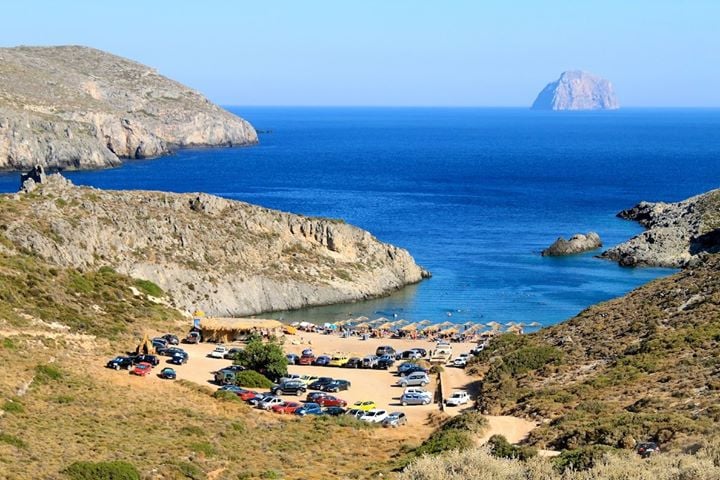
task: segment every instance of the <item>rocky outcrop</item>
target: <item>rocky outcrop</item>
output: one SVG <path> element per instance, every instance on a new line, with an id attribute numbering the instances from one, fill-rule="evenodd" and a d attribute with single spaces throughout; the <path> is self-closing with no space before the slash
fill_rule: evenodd
<path id="1" fill-rule="evenodd" d="M 607 79 L 582 71 L 567 71 L 562 73 L 558 80 L 550 83 L 540 92 L 532 106 L 532 109 L 541 110 L 610 110 L 619 108 L 619 104 L 612 85 Z"/>
<path id="2" fill-rule="evenodd" d="M 577 254 L 593 250 L 602 247 L 602 242 L 598 234 L 594 232 L 590 232 L 587 234 L 575 234 L 568 240 L 560 237 L 550 246 L 542 251 L 542 256 L 561 256 Z"/>
<path id="3" fill-rule="evenodd" d="M 632 208 L 618 213 L 619 218 L 637 221 L 644 226 L 647 230 L 628 241 L 606 251 L 601 256 L 617 261 L 623 266 L 655 266 L 681 268 L 697 262 L 699 258 L 707 254 L 720 252 L 720 190 L 716 190 L 676 203 L 659 203 L 642 202 Z"/>
<path id="4" fill-rule="evenodd" d="M 174 148 L 193 146 L 230 146 L 257 143 L 257 134 L 248 122 L 213 104 L 200 94 L 159 74 L 147 66 L 97 50 L 83 47 L 68 46 L 64 47 L 21 47 L 0 49 L 0 169 L 25 170 L 38 164 L 52 169 L 80 169 L 109 167 L 121 164 L 122 159 L 154 157 L 170 153 Z"/>
<path id="5" fill-rule="evenodd" d="M 213 315 L 232 316 L 359 300 L 384 295 L 429 276 L 405 250 L 379 241 L 368 232 L 334 219 L 304 217 L 263 208 L 206 194 L 181 194 L 139 191 L 107 191 L 75 186 L 59 174 L 48 175 L 31 192 L 0 196 L 0 232 L 18 249 L 32 253 L 59 265 L 87 270 L 109 266 L 121 273 L 153 281 L 170 293 L 177 306 L 187 309 L 200 308 Z"/>

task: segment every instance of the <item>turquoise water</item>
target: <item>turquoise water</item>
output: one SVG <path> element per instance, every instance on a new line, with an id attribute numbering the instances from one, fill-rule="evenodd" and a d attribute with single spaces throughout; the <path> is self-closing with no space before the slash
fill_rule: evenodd
<path id="1" fill-rule="evenodd" d="M 291 212 L 340 218 L 371 231 L 380 239 L 407 248 L 417 261 L 433 273 L 433 278 L 380 300 L 277 314 L 287 319 L 325 321 L 357 316 L 463 321 L 538 322 L 547 325 L 566 319 L 590 305 L 617 296 L 670 271 L 661 269 L 625 269 L 589 254 L 559 259 L 541 257 L 538 253 L 559 235 L 596 230 L 609 247 L 641 231 L 638 225 L 615 218 L 615 213 L 642 200 L 678 200 L 716 187 L 720 178 L 720 110 L 622 110 L 614 112 L 578 113 L 535 112 L 521 109 L 363 108 L 252 108 L 232 108 L 261 130 L 261 145 L 252 148 L 187 150 L 158 160 L 134 161 L 113 170 L 67 173 L 75 183 L 115 189 L 155 189 L 181 192 L 203 191 Z M 0 189 L 11 192 L 17 188 L 17 174 L 0 176 Z"/>

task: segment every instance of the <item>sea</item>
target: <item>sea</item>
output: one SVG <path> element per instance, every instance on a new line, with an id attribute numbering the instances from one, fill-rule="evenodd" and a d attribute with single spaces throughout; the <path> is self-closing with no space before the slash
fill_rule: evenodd
<path id="1" fill-rule="evenodd" d="M 488 322 L 550 325 L 570 318 L 591 305 L 617 297 L 657 277 L 672 274 L 672 269 L 626 268 L 596 257 L 599 251 L 563 258 L 544 258 L 539 253 L 559 236 L 591 231 L 598 232 L 607 248 L 624 241 L 642 231 L 639 225 L 616 218 L 616 213 L 641 201 L 675 201 L 716 188 L 720 182 L 720 109 L 625 109 L 602 112 L 542 112 L 519 108 L 383 108 L 227 107 L 258 128 L 260 145 L 244 148 L 188 149 L 160 159 L 129 161 L 119 168 L 65 173 L 74 183 L 109 189 L 145 189 L 181 192 L 207 192 L 272 208 L 307 215 L 340 218 L 372 232 L 378 239 L 406 248 L 422 266 L 432 272 L 432 278 L 376 300 L 265 315 L 290 321 L 328 322 L 360 316 L 439 322 Z M 0 191 L 12 192 L 18 189 L 19 174 L 0 174 Z"/>

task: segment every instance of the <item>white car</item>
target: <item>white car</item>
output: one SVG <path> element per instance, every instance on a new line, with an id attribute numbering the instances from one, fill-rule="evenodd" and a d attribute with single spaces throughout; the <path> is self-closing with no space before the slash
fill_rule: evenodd
<path id="1" fill-rule="evenodd" d="M 213 358 L 223 359 L 228 350 L 224 345 L 219 345 L 211 352 L 210 352 L 209 356 Z"/>
<path id="2" fill-rule="evenodd" d="M 456 367 L 465 367 L 470 357 L 470 355 L 466 353 L 462 354 L 461 354 L 451 362 L 451 366 L 452 365 Z"/>
<path id="3" fill-rule="evenodd" d="M 431 394 L 426 389 L 419 387 L 408 387 L 404 390 L 403 394 L 412 394 L 427 395 Z"/>
<path id="4" fill-rule="evenodd" d="M 264 399 L 258 404 L 258 408 L 265 410 L 270 410 L 273 406 L 283 404 L 284 400 L 279 397 L 273 396 L 269 396 Z"/>
<path id="5" fill-rule="evenodd" d="M 453 392 L 451 396 L 444 401 L 447 406 L 458 406 L 466 404 L 470 401 L 470 397 L 468 393 L 464 391 L 457 391 Z"/>
<path id="6" fill-rule="evenodd" d="M 364 413 L 360 418 L 360 420 L 365 421 L 371 423 L 379 423 L 383 421 L 388 415 L 387 411 L 379 409 L 374 409 Z"/>

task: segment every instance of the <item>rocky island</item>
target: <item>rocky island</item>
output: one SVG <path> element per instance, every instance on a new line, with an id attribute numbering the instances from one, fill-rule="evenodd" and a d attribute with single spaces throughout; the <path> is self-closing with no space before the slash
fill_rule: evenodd
<path id="1" fill-rule="evenodd" d="M 632 208 L 618 213 L 618 217 L 639 222 L 647 230 L 628 241 L 606 251 L 601 256 L 617 261 L 624 266 L 651 266 L 680 268 L 691 265 L 707 254 L 720 252 L 720 190 L 714 190 L 677 203 L 651 202 L 642 202 Z"/>
<path id="2" fill-rule="evenodd" d="M 569 110 L 612 110 L 620 107 L 612 85 L 608 80 L 584 71 L 566 71 L 561 74 L 559 79 L 546 85 L 544 89 L 539 93 L 531 108 L 535 110 L 552 110 L 556 111 Z"/>
<path id="3" fill-rule="evenodd" d="M 561 256 L 572 255 L 589 251 L 602 247 L 602 242 L 598 234 L 594 232 L 590 232 L 587 234 L 575 234 L 568 240 L 560 237 L 550 246 L 542 251 L 541 256 Z"/>
<path id="4" fill-rule="evenodd" d="M 213 104 L 199 93 L 161 75 L 150 67 L 95 49 L 77 46 L 21 47 L 0 49 L 0 170 L 25 170 L 38 164 L 53 169 L 85 169 L 117 166 L 125 159 L 153 157 L 167 154 L 177 147 L 250 145 L 257 142 L 257 133 L 248 122 Z"/>
<path id="5" fill-rule="evenodd" d="M 39 167 L 24 183 L 20 194 L 0 196 L 0 229 L 15 249 L 31 253 L 59 266 L 93 271 L 106 265 L 120 273 L 154 282 L 173 297 L 177 306 L 185 309 L 200 308 L 212 315 L 237 316 L 360 300 L 384 295 L 429 276 L 404 249 L 380 242 L 368 232 L 334 219 L 307 217 L 285 213 L 201 193 L 187 194 L 141 191 L 108 191 L 76 186 L 59 174 L 45 175 Z"/>

